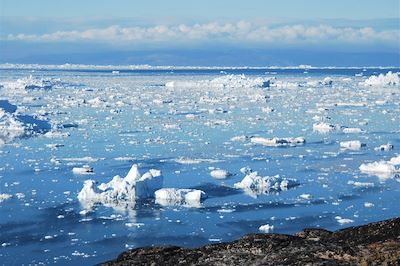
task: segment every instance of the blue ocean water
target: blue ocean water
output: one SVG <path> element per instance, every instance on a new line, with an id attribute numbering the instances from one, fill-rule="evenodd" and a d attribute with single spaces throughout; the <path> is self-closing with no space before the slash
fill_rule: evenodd
<path id="1" fill-rule="evenodd" d="M 13 196 L 0 202 L 0 262 L 5 265 L 38 264 L 94 264 L 114 258 L 125 249 L 153 245 L 169 244 L 190 247 L 233 240 L 245 234 L 257 232 L 262 224 L 274 225 L 273 233 L 294 233 L 306 227 L 320 227 L 333 230 L 399 216 L 400 208 L 397 203 L 400 187 L 398 173 L 383 177 L 359 171 L 360 164 L 390 159 L 399 155 L 400 139 L 400 86 L 365 86 L 364 81 L 370 76 L 400 69 L 269 69 L 121 69 L 113 73 L 107 69 L 9 69 L 0 71 L 0 99 L 18 107 L 19 113 L 51 124 L 52 128 L 8 140 L 0 149 L 0 193 Z M 87 178 L 106 183 L 115 175 L 125 176 L 135 162 L 143 172 L 152 168 L 161 170 L 164 177 L 163 187 L 201 189 L 209 195 L 199 208 L 183 206 L 162 206 L 149 199 L 138 200 L 135 204 L 97 204 L 92 211 L 85 214 L 77 196 Z M 298 185 L 285 191 L 274 191 L 253 195 L 233 187 L 245 177 L 239 170 L 248 166 L 262 176 L 278 175 L 298 180 Z M 264 88 L 231 85 L 207 87 L 203 81 L 231 75 L 243 75 L 249 78 L 274 79 L 279 86 Z M 270 138 L 305 137 L 306 143 L 294 146 L 273 147 L 254 144 L 249 140 L 255 136 Z M 33 80 L 50 80 L 49 88 L 21 88 L 17 81 L 31 76 Z M 324 134 L 313 131 L 313 125 L 321 121 L 338 126 L 337 130 Z M 340 147 L 340 142 L 358 140 L 367 145 L 358 150 L 347 150 Z M 228 170 L 233 175 L 223 180 L 212 178 L 209 171 L 216 168 Z M 87 165 L 95 169 L 92 175 L 75 175 L 71 169 Z M 394 148 L 385 152 L 375 148 L 390 142 Z M 361 129 L 358 133 L 343 133 L 344 127 Z M 171 88 L 163 85 L 172 81 L 183 85 Z M 328 76 L 332 84 L 320 83 Z M 349 223 L 339 223 L 340 218 L 347 219 Z M 52 136 L 48 131 L 59 133 Z"/>

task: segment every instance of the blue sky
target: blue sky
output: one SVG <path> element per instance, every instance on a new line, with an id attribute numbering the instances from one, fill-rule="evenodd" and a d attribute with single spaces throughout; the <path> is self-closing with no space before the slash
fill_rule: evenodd
<path id="1" fill-rule="evenodd" d="M 306 63 L 325 65 L 337 64 L 350 65 L 364 64 L 375 65 L 400 65 L 400 9 L 398 0 L 338 0 L 334 1 L 312 0 L 247 1 L 207 0 L 200 1 L 178 0 L 158 0 L 136 1 L 120 0 L 108 1 L 100 0 L 70 1 L 60 0 L 0 0 L 0 46 L 3 51 L 0 55 L 0 62 L 54 63 L 175 64 L 183 65 L 196 64 L 224 65 L 228 64 L 251 65 L 291 64 Z M 327 58 L 336 56 L 335 60 Z"/>

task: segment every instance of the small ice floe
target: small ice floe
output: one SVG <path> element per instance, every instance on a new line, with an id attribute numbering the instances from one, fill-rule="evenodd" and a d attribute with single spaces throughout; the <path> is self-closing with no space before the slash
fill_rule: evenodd
<path id="1" fill-rule="evenodd" d="M 333 81 L 331 77 L 326 77 L 322 80 L 316 80 L 308 81 L 305 85 L 309 87 L 326 86 L 331 86 L 333 83 Z"/>
<path id="2" fill-rule="evenodd" d="M 72 170 L 72 172 L 76 175 L 81 175 L 94 174 L 94 172 L 93 168 L 87 165 L 85 165 L 81 167 L 74 167 Z"/>
<path id="3" fill-rule="evenodd" d="M 250 137 L 243 135 L 239 135 L 241 136 L 235 136 L 230 139 L 231 141 L 240 142 L 244 142 L 248 140 L 249 138 Z"/>
<path id="4" fill-rule="evenodd" d="M 387 144 L 383 144 L 378 147 L 375 147 L 374 150 L 377 151 L 388 151 L 393 149 L 395 147 L 392 144 L 388 143 Z"/>
<path id="5" fill-rule="evenodd" d="M 182 158 L 175 159 L 175 163 L 176 162 L 180 164 L 192 164 L 209 163 L 214 163 L 221 162 L 221 160 L 207 159 L 198 159 L 188 158 L 180 157 Z"/>
<path id="6" fill-rule="evenodd" d="M 122 202 L 134 203 L 136 199 L 147 198 L 153 197 L 155 191 L 161 188 L 163 180 L 160 170 L 151 169 L 143 175 L 141 175 L 136 164 L 134 164 L 131 168 L 126 177 L 122 178 L 118 175 L 114 176 L 112 180 L 107 183 L 103 183 L 96 187 L 94 180 L 86 180 L 82 189 L 79 193 L 78 196 L 79 201 L 85 205 L 83 206 L 89 206 L 98 203 L 106 204 Z"/>
<path id="7" fill-rule="evenodd" d="M 324 134 L 334 131 L 336 128 L 335 126 L 324 122 L 318 122 L 320 123 L 313 124 L 313 131 L 316 132 Z"/>
<path id="8" fill-rule="evenodd" d="M 167 206 L 180 205 L 188 207 L 201 207 L 201 202 L 207 198 L 207 196 L 205 192 L 201 190 L 191 189 L 185 189 L 167 188 L 163 188 L 158 190 L 154 192 L 155 198 L 157 203 L 163 206 Z"/>
<path id="9" fill-rule="evenodd" d="M 354 134 L 363 133 L 364 131 L 362 129 L 358 128 L 352 128 L 344 127 L 343 129 L 342 127 L 342 132 L 346 134 Z"/>
<path id="10" fill-rule="evenodd" d="M 363 164 L 360 165 L 359 170 L 364 173 L 377 176 L 381 179 L 385 179 L 392 178 L 396 177 L 400 172 L 400 168 L 395 167 L 400 164 L 400 156 L 399 156 L 391 158 L 389 161 L 382 161 Z"/>
<path id="11" fill-rule="evenodd" d="M 250 88 L 265 88 L 270 87 L 270 80 L 259 77 L 257 78 L 249 78 L 242 74 L 240 75 L 226 75 L 209 80 L 187 81 L 170 81 L 165 83 L 165 87 L 170 88 L 197 88 L 201 89 L 206 88 L 239 88 L 243 87 Z"/>
<path id="12" fill-rule="evenodd" d="M 0 194 L 0 203 L 11 198 L 13 196 L 10 194 L 9 194 L 4 193 Z"/>
<path id="13" fill-rule="evenodd" d="M 70 136 L 70 133 L 66 132 L 56 131 L 51 130 L 53 131 L 50 131 L 44 134 L 45 137 L 53 139 L 56 138 L 66 138 Z"/>
<path id="14" fill-rule="evenodd" d="M 305 139 L 303 137 L 289 138 L 269 138 L 257 137 L 253 137 L 249 140 L 254 144 L 260 144 L 260 145 L 276 147 L 283 146 L 295 146 L 300 145 L 305 143 Z"/>
<path id="15" fill-rule="evenodd" d="M 226 170 L 220 169 L 214 169 L 216 170 L 212 170 L 210 173 L 211 176 L 216 179 L 225 179 L 232 175 L 231 173 Z"/>
<path id="16" fill-rule="evenodd" d="M 262 225 L 259 227 L 259 231 L 266 233 L 270 233 L 268 232 L 273 231 L 274 227 L 273 225 L 265 224 L 266 225 Z"/>
<path id="17" fill-rule="evenodd" d="M 375 75 L 370 76 L 367 80 L 364 81 L 364 85 L 367 86 L 393 86 L 398 85 L 400 84 L 400 80 L 399 73 L 393 73 L 390 71 L 385 75 L 386 74 L 381 74 L 377 76 Z"/>
<path id="18" fill-rule="evenodd" d="M 309 194 L 304 193 L 304 194 L 299 195 L 300 198 L 307 200 L 311 199 L 311 195 Z"/>
<path id="19" fill-rule="evenodd" d="M 353 221 L 355 220 L 339 217 L 341 216 L 336 216 L 335 218 L 339 224 L 344 225 L 342 224 L 347 224 L 355 222 Z"/>
<path id="20" fill-rule="evenodd" d="M 364 205 L 364 207 L 369 208 L 374 207 L 374 204 L 370 202 L 365 202 Z"/>
<path id="21" fill-rule="evenodd" d="M 374 183 L 370 182 L 362 182 L 349 180 L 347 184 L 352 185 L 356 187 L 363 188 L 374 187 L 375 185 Z"/>
<path id="22" fill-rule="evenodd" d="M 258 176 L 258 172 L 251 172 L 244 177 L 242 181 L 234 184 L 234 187 L 238 189 L 244 189 L 245 193 L 251 196 L 256 197 L 257 195 L 264 194 L 271 192 L 275 192 L 284 191 L 291 187 L 292 187 L 298 184 L 296 180 L 294 179 L 283 178 L 278 175 L 274 176 L 264 176 L 266 177 Z"/>
<path id="23" fill-rule="evenodd" d="M 362 143 L 358 140 L 354 140 L 352 141 L 348 141 L 340 142 L 340 147 L 344 149 L 353 150 L 360 150 L 361 148 L 366 146 L 366 144 Z"/>

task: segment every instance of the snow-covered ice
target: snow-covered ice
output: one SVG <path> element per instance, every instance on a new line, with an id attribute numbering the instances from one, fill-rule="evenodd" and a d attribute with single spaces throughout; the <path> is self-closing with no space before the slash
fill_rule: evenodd
<path id="1" fill-rule="evenodd" d="M 167 188 L 163 188 L 155 191 L 155 195 L 156 203 L 165 206 L 182 205 L 188 207 L 200 207 L 202 202 L 207 198 L 207 194 L 204 191 L 195 189 L 183 189 Z"/>

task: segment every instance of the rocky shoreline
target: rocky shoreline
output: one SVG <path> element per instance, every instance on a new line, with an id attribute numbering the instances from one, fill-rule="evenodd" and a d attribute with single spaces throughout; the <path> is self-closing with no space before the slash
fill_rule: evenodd
<path id="1" fill-rule="evenodd" d="M 274 234 L 253 234 L 247 235 L 233 242 L 207 245 L 199 248 L 190 249 L 173 246 L 155 247 L 147 247 L 134 249 L 121 253 L 117 259 L 100 264 L 101 265 L 209 265 L 400 265 L 400 218 L 392 219 L 355 227 L 351 227 L 333 232 L 321 229 L 306 229 L 294 235 Z"/>

